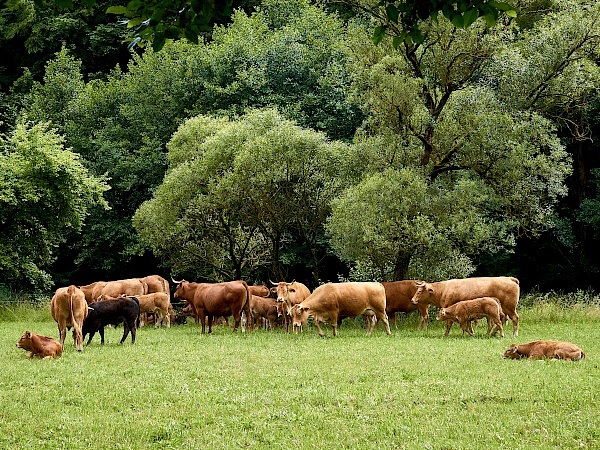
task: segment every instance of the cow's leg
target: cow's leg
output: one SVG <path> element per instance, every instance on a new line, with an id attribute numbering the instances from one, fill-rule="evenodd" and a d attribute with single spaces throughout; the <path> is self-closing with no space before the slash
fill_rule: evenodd
<path id="1" fill-rule="evenodd" d="M 208 332 L 209 334 L 212 333 L 212 327 L 214 316 L 210 314 L 206 316 L 208 317 Z"/>
<path id="2" fill-rule="evenodd" d="M 92 332 L 90 332 L 87 343 L 86 342 L 86 346 L 88 346 L 92 340 L 93 337 L 95 333 L 93 330 Z"/>
<path id="3" fill-rule="evenodd" d="M 133 336 L 133 329 L 135 329 L 135 323 L 134 323 L 132 328 L 131 324 L 127 321 L 125 320 L 123 323 L 124 331 L 120 344 L 123 344 L 129 334 L 130 331 L 132 331 L 132 339 L 134 339 Z"/>
<path id="4" fill-rule="evenodd" d="M 60 345 L 64 350 L 65 346 L 65 340 L 67 336 L 67 325 L 65 324 L 61 327 L 59 323 L 58 328 L 58 334 L 60 337 Z"/>
<path id="5" fill-rule="evenodd" d="M 78 323 L 74 323 L 73 326 L 73 336 L 76 348 L 78 351 L 82 351 L 83 343 L 82 329 L 80 325 Z"/>
<path id="6" fill-rule="evenodd" d="M 377 320 L 374 324 L 371 330 L 371 331 L 376 328 L 380 320 L 383 321 L 385 327 L 386 333 L 386 334 L 391 335 L 391 333 L 388 316 L 387 316 L 385 310 L 381 313 L 376 313 L 376 316 Z M 394 314 L 394 319 L 395 317 L 395 312 Z"/>
<path id="7" fill-rule="evenodd" d="M 320 327 L 320 323 L 318 319 L 315 318 L 315 325 L 317 329 L 319 336 L 324 337 L 325 337 L 325 334 Z"/>
<path id="8" fill-rule="evenodd" d="M 104 339 L 104 327 L 100 327 L 98 331 L 101 337 L 101 345 L 104 345 L 105 340 Z"/>
<path id="9" fill-rule="evenodd" d="M 137 329 L 134 322 L 133 326 L 131 327 L 130 328 L 132 339 L 132 344 L 135 344 L 136 336 Z"/>
<path id="10" fill-rule="evenodd" d="M 447 320 L 446 323 L 446 328 L 444 336 L 446 337 L 448 336 L 453 323 L 453 320 Z"/>
<path id="11" fill-rule="evenodd" d="M 197 320 L 198 321 L 199 320 L 201 324 L 201 333 L 204 334 L 205 332 L 205 328 L 207 316 L 204 310 L 200 310 L 202 311 L 198 311 Z"/>
<path id="12" fill-rule="evenodd" d="M 513 336 L 517 338 L 518 334 L 519 317 L 515 310 L 514 312 L 508 312 L 507 314 L 513 323 Z"/>
<path id="13" fill-rule="evenodd" d="M 239 326 L 240 326 L 242 316 L 241 313 L 233 314 L 234 320 L 234 325 L 233 332 L 236 332 L 238 327 Z M 246 318 L 247 324 L 249 319 L 246 314 Z M 245 326 L 243 331 L 245 332 Z"/>

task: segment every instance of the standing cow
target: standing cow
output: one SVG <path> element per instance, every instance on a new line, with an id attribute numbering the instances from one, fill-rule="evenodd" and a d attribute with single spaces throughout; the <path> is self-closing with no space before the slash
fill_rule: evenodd
<path id="1" fill-rule="evenodd" d="M 440 308 L 444 308 L 463 300 L 485 297 L 496 297 L 500 302 L 502 312 L 513 321 L 513 336 L 518 336 L 519 317 L 516 311 L 520 293 L 519 281 L 513 277 L 477 277 L 479 278 L 455 279 L 431 283 L 420 281 L 414 282 L 417 290 L 412 299 L 412 304 L 432 304 Z M 447 336 L 454 321 L 448 320 L 446 324 L 445 336 Z"/>
<path id="2" fill-rule="evenodd" d="M 395 329 L 396 327 L 396 313 L 400 312 L 408 314 L 418 310 L 420 315 L 420 320 L 417 326 L 417 330 L 421 329 L 426 330 L 428 324 L 429 316 L 428 312 L 430 305 L 426 304 L 414 304 L 410 301 L 416 292 L 417 288 L 415 284 L 415 280 L 402 280 L 404 281 L 384 282 L 381 283 L 384 287 L 386 295 L 386 312 L 388 316 L 392 321 Z"/>
<path id="3" fill-rule="evenodd" d="M 148 284 L 137 278 L 133 278 L 131 279 L 127 279 L 107 282 L 101 281 L 95 282 L 85 286 L 80 286 L 80 289 L 84 292 L 87 303 L 96 302 L 101 295 L 111 297 L 119 297 L 120 295 L 135 296 L 135 297 L 146 294 L 148 291 Z"/>
<path id="4" fill-rule="evenodd" d="M 240 325 L 242 311 L 244 311 L 248 319 L 252 322 L 252 314 L 250 310 L 250 295 L 247 283 L 244 281 L 235 281 L 220 283 L 203 283 L 189 282 L 185 280 L 178 281 L 172 280 L 177 286 L 174 296 L 174 299 L 185 301 L 191 306 L 192 314 L 197 317 L 201 321 L 202 329 L 202 333 L 205 333 L 205 328 L 206 318 L 208 318 L 208 333 L 212 333 L 212 325 L 214 317 L 225 316 L 223 317 L 234 316 L 234 333 Z"/>
<path id="5" fill-rule="evenodd" d="M 387 334 L 391 334 L 386 309 L 386 301 L 385 290 L 382 284 L 377 282 L 349 282 L 347 283 L 330 283 L 319 286 L 306 300 L 292 307 L 291 314 L 294 325 L 301 326 L 309 316 L 313 316 L 319 336 L 325 336 L 320 327 L 320 322 L 330 322 L 333 329 L 333 335 L 337 336 L 338 317 L 354 317 L 364 314 L 374 314 L 377 320 L 373 325 L 369 319 L 368 336 L 379 321 L 383 321 Z"/>
<path id="6" fill-rule="evenodd" d="M 82 351 L 83 345 L 83 341 L 82 326 L 88 314 L 88 305 L 83 292 L 72 284 L 71 286 L 57 289 L 51 301 L 51 313 L 53 318 L 57 323 L 59 332 L 60 344 L 63 349 L 66 336 L 67 327 L 73 327 L 73 337 L 75 346 L 78 351 Z"/>
<path id="7" fill-rule="evenodd" d="M 101 339 L 101 344 L 104 344 L 104 327 L 107 325 L 118 325 L 123 323 L 124 331 L 120 344 L 124 344 L 123 343 L 131 331 L 132 344 L 135 344 L 136 334 L 139 319 L 140 309 L 138 300 L 134 297 L 120 297 L 115 299 L 96 302 L 92 302 L 89 306 L 90 310 L 88 316 L 84 322 L 82 329 L 84 339 L 87 334 L 90 335 L 86 345 L 89 345 L 96 332 L 99 332 Z"/>
<path id="8" fill-rule="evenodd" d="M 294 280 L 290 283 L 284 282 L 286 281 L 275 283 L 271 281 L 272 286 L 271 291 L 276 293 L 276 298 L 277 302 L 281 302 L 283 304 L 286 332 L 289 333 L 289 324 L 292 322 L 290 313 L 293 306 L 301 302 L 310 296 L 310 290 L 303 284 Z M 294 325 L 294 331 L 297 329 Z"/>

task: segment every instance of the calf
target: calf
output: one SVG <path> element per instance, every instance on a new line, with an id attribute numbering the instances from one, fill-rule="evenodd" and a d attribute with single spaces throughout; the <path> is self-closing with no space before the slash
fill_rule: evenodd
<path id="1" fill-rule="evenodd" d="M 551 358 L 552 359 L 564 359 L 568 361 L 575 360 L 581 360 L 585 358 L 585 354 L 582 349 L 572 343 L 556 341 L 539 340 L 524 344 L 511 344 L 509 348 L 503 353 L 503 358 L 516 359 L 526 358 L 533 359 Z"/>
<path id="2" fill-rule="evenodd" d="M 444 320 L 446 321 L 451 320 L 458 323 L 461 327 L 463 337 L 466 330 L 471 336 L 475 336 L 471 325 L 471 321 L 480 319 L 486 316 L 488 323 L 488 329 L 486 335 L 487 337 L 494 327 L 494 335 L 498 330 L 503 338 L 504 334 L 500 317 L 501 311 L 500 303 L 498 299 L 494 297 L 483 297 L 470 300 L 461 301 L 449 306 L 440 309 L 436 319 L 440 321 Z"/>
<path id="3" fill-rule="evenodd" d="M 16 345 L 18 348 L 22 348 L 29 352 L 27 356 L 29 358 L 36 355 L 42 359 L 51 358 L 55 358 L 62 355 L 62 346 L 58 341 L 50 337 L 39 335 L 29 331 L 25 331 L 25 332 Z"/>
<path id="4" fill-rule="evenodd" d="M 133 345 L 135 343 L 136 331 L 139 321 L 140 308 L 138 299 L 135 297 L 120 297 L 120 298 L 98 302 L 94 302 L 89 305 L 90 310 L 88 316 L 84 321 L 82 330 L 84 339 L 87 334 L 91 334 L 86 344 L 89 345 L 95 333 L 98 331 L 101 337 L 101 344 L 104 344 L 104 327 L 109 324 L 116 325 L 123 323 L 124 329 L 124 333 L 120 343 L 124 342 L 130 331 Z"/>
<path id="5" fill-rule="evenodd" d="M 250 295 L 250 307 L 254 319 L 259 318 L 263 318 L 267 320 L 272 330 L 277 326 L 278 319 L 281 315 L 282 309 L 278 308 L 278 303 L 275 299 L 253 295 Z"/>

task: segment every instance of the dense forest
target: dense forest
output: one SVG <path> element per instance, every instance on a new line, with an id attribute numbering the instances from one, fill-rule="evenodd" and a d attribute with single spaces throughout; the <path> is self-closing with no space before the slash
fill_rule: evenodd
<path id="1" fill-rule="evenodd" d="M 0 287 L 28 292 L 45 291 L 64 285 L 158 274 L 199 281 L 221 281 L 240 278 L 253 282 L 297 279 L 312 288 L 325 281 L 358 280 L 442 279 L 484 275 L 518 276 L 524 290 L 600 290 L 600 258 L 595 245 L 600 233 L 600 1 L 513 0 L 518 14 L 500 14 L 494 22 L 473 14 L 465 27 L 441 13 L 428 15 L 411 34 L 395 35 L 388 15 L 374 15 L 377 2 L 322 3 L 308 0 L 234 1 L 231 15 L 217 13 L 197 39 L 168 39 L 143 48 L 122 19 L 106 12 L 111 3 L 101 0 L 64 10 L 51 3 L 17 0 L 0 11 Z"/>

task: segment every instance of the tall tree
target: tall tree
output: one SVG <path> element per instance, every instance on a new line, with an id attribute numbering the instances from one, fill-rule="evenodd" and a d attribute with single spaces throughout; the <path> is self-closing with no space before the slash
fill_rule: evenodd
<path id="1" fill-rule="evenodd" d="M 71 230 L 77 231 L 81 229 L 90 206 L 108 207 L 102 195 L 108 188 L 104 181 L 91 175 L 83 166 L 79 157 L 64 146 L 64 139 L 46 124 L 42 123 L 34 125 L 19 123 L 8 138 L 0 137 L 0 224 L 2 231 L 0 238 L 0 278 L 13 287 L 44 290 L 52 286 L 52 281 L 48 270 L 55 257 L 56 247 L 63 242 Z"/>
<path id="2" fill-rule="evenodd" d="M 564 179 L 570 171 L 569 161 L 551 122 L 533 110 L 509 107 L 488 83 L 482 81 L 481 75 L 488 66 L 498 62 L 495 58 L 509 32 L 501 25 L 492 30 L 477 22 L 467 30 L 456 30 L 449 22 L 429 22 L 423 26 L 424 43 L 403 43 L 396 51 L 389 42 L 374 48 L 365 43 L 364 35 L 353 42 L 356 53 L 354 70 L 356 93 L 369 117 L 356 141 L 357 161 L 371 160 L 364 168 L 365 175 L 354 188 L 350 188 L 334 209 L 328 228 L 335 248 L 344 258 L 356 261 L 367 260 L 379 267 L 389 266 L 386 276 L 394 279 L 427 275 L 437 278 L 468 275 L 474 268 L 472 259 L 478 252 L 513 247 L 516 236 L 524 232 L 537 233 L 551 225 L 551 213 L 558 197 L 566 194 Z M 368 209 L 364 216 L 352 223 L 345 210 L 353 201 L 369 203 L 381 188 L 385 193 L 379 203 L 383 207 Z M 388 168 L 385 179 L 373 173 Z M 513 96 L 520 92 L 518 85 L 513 85 Z M 347 233 L 347 226 L 361 231 Z"/>

